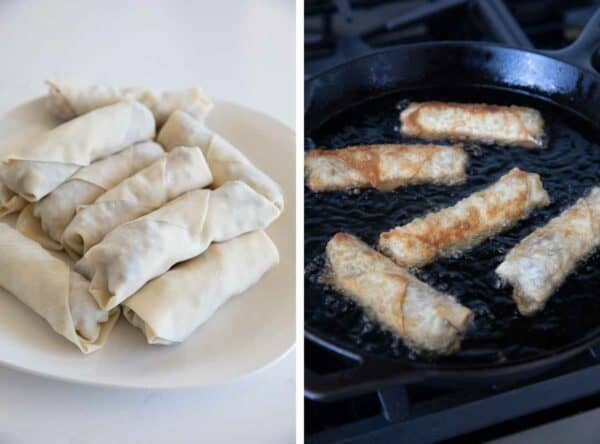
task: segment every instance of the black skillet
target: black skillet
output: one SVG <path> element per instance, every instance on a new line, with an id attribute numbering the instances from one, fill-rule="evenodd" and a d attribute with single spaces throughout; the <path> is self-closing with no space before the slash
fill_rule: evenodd
<path id="1" fill-rule="evenodd" d="M 305 370 L 305 395 L 312 399 L 331 400 L 379 389 L 385 385 L 424 382 L 435 385 L 499 384 L 529 377 L 600 343 L 600 253 L 591 257 L 572 274 L 540 315 L 529 318 L 519 316 L 510 297 L 510 289 L 498 287 L 493 271 L 508 250 L 534 229 L 548 221 L 600 180 L 600 74 L 600 14 L 598 10 L 575 43 L 560 51 L 526 51 L 488 43 L 448 42 L 408 45 L 362 57 L 336 67 L 305 81 L 305 116 L 306 150 L 317 146 L 340 147 L 352 144 L 408 141 L 398 134 L 397 111 L 409 100 L 433 99 L 528 105 L 541 110 L 547 122 L 550 145 L 545 151 L 495 147 L 469 147 L 470 161 L 468 184 L 460 187 L 418 186 L 386 193 L 370 190 L 357 194 L 305 192 L 305 338 L 354 362 L 351 368 L 325 375 Z M 430 358 L 410 353 L 397 338 L 371 323 L 357 306 L 318 282 L 326 242 L 336 231 L 348 231 L 375 245 L 378 233 L 436 208 L 447 206 L 491 183 L 514 166 L 539 173 L 554 202 L 515 227 L 459 257 L 443 259 L 417 272 L 418 276 L 440 290 L 453 294 L 475 311 L 477 320 L 457 355 L 445 358 Z"/>

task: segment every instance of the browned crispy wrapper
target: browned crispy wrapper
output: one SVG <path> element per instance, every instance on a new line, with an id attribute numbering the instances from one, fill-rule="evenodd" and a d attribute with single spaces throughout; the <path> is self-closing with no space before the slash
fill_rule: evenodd
<path id="1" fill-rule="evenodd" d="M 416 350 L 439 354 L 450 354 L 459 350 L 461 341 L 473 318 L 471 310 L 457 302 L 452 296 L 442 293 L 419 280 L 406 270 L 355 237 L 345 233 L 337 233 L 328 243 L 326 249 L 327 256 L 331 269 L 328 277 L 333 285 L 343 294 L 349 297 L 362 307 L 385 328 L 399 335 L 408 346 Z"/>
<path id="2" fill-rule="evenodd" d="M 513 285 L 513 297 L 521 314 L 530 315 L 542 310 L 551 296 L 573 270 L 579 262 L 591 255 L 600 245 L 600 187 L 596 187 L 585 197 L 580 199 L 572 206 L 544 226 L 534 231 L 526 237 L 509 252 L 504 261 L 496 268 L 496 272 L 504 281 Z"/>
<path id="3" fill-rule="evenodd" d="M 532 148 L 546 148 L 546 138 L 544 134 L 544 121 L 539 111 L 531 108 L 516 106 L 506 106 L 429 101 L 418 103 L 412 103 L 400 113 L 401 132 L 406 135 L 413 136 L 429 140 L 439 140 L 443 139 L 475 142 Z"/>
<path id="4" fill-rule="evenodd" d="M 415 219 L 406 225 L 395 228 L 380 235 L 379 244 L 382 250 L 396 261 L 400 266 L 413 267 L 424 266 L 439 257 L 444 257 L 471 248 L 498 233 L 507 230 L 530 213 L 535 208 L 548 205 L 550 201 L 538 174 L 530 173 L 514 168 L 492 185 L 463 199 L 453 206 Z"/>
<path id="5" fill-rule="evenodd" d="M 328 191 L 358 188 L 374 188 L 387 191 L 403 186 L 427 183 L 453 185 L 464 183 L 466 176 L 467 156 L 460 145 L 449 146 L 439 145 L 409 145 L 383 144 L 381 145 L 364 145 L 332 150 L 320 149 L 311 150 L 305 156 L 305 171 L 308 187 L 314 191 Z"/>

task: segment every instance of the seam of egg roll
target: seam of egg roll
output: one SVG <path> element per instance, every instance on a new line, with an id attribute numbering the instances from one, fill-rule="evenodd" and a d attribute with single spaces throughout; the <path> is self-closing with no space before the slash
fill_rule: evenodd
<path id="1" fill-rule="evenodd" d="M 540 113 L 532 108 L 517 106 L 504 106 L 475 103 L 463 103 L 431 101 L 427 102 L 413 102 L 400 113 L 401 133 L 411 136 L 415 136 L 429 140 L 443 139 L 456 140 L 466 140 L 490 144 L 494 143 L 502 145 L 515 146 L 521 146 L 527 148 L 544 148 L 548 145 L 544 133 L 544 122 Z M 446 129 L 442 130 L 436 130 L 420 123 L 419 118 L 421 114 L 433 111 L 456 110 L 450 117 L 456 120 Z M 498 114 L 518 125 L 519 129 L 517 136 L 507 137 L 509 129 L 505 127 L 500 130 L 484 126 L 489 124 L 484 118 Z M 488 132 L 487 136 L 478 135 L 476 131 L 460 131 L 456 126 L 464 125 L 469 120 L 473 123 L 477 122 L 477 118 L 484 127 L 478 129 L 481 132 Z M 532 118 L 534 128 L 528 129 L 524 119 L 528 117 Z M 440 115 L 430 118 L 438 124 L 442 123 L 445 119 Z M 457 110 L 462 111 L 465 115 L 461 117 L 455 116 Z"/>
<path id="2" fill-rule="evenodd" d="M 40 219 L 34 216 L 32 203 L 30 203 L 21 211 L 17 219 L 15 227 L 19 232 L 38 243 L 45 248 L 56 251 L 62 250 L 62 245 L 51 238 L 43 228 Z"/>

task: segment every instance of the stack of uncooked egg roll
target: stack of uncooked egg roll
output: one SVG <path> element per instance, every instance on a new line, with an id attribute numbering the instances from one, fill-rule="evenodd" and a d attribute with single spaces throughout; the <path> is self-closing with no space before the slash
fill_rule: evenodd
<path id="1" fill-rule="evenodd" d="M 75 215 L 79 206 L 92 204 L 99 196 L 125 179 L 164 155 L 162 147 L 156 143 L 150 141 L 136 144 L 120 152 L 106 157 L 80 169 L 44 198 L 32 204 L 30 208 L 21 212 L 17 224 L 17 228 L 26 235 L 39 242 L 47 248 L 60 249 L 64 231 Z"/>
<path id="2" fill-rule="evenodd" d="M 204 252 L 212 242 L 222 242 L 248 232 L 266 228 L 279 214 L 278 209 L 268 200 L 242 182 L 234 181 L 225 184 L 215 190 L 194 190 L 183 195 L 151 213 L 115 228 L 101 242 L 90 249 L 77 263 L 75 268 L 91 280 L 90 291 L 102 308 L 111 308 L 117 306 L 152 279 L 164 273 L 174 264 L 197 256 Z"/>
<path id="3" fill-rule="evenodd" d="M 151 344 L 166 344 L 182 341 L 214 314 L 227 300 L 254 285 L 279 259 L 276 247 L 263 231 L 282 213 L 284 202 L 280 187 L 237 149 L 202 124 L 213 103 L 197 88 L 179 92 L 156 93 L 142 88 L 122 89 L 97 85 L 85 86 L 51 83 L 48 98 L 49 110 L 66 121 L 25 144 L 0 146 L 0 217 L 20 211 L 15 228 L 0 223 L 0 285 L 47 320 L 53 329 L 86 353 L 100 349 L 119 314 L 121 305 L 127 302 L 127 319 L 144 333 Z M 66 251 L 77 262 L 73 265 L 63 253 L 51 254 L 43 248 Z M 163 126 L 160 143 L 154 142 L 157 127 Z"/>
<path id="4" fill-rule="evenodd" d="M 178 147 L 173 150 L 144 169 L 138 172 L 98 197 L 93 203 L 80 209 L 64 230 L 63 243 L 68 253 L 75 258 L 82 255 L 94 245 L 101 241 L 105 235 L 118 226 L 144 215 L 160 207 L 169 201 L 186 192 L 209 185 L 212 180 L 212 175 L 199 148 Z"/>
<path id="5" fill-rule="evenodd" d="M 96 160 L 113 154 L 132 144 L 153 138 L 155 131 L 155 121 L 151 112 L 144 106 L 137 102 L 122 102 L 97 109 L 67 122 L 39 136 L 29 144 L 24 144 L 19 146 L 11 145 L 6 150 L 0 150 L 0 181 L 14 192 L 31 202 L 40 200 L 64 182 L 82 166 L 86 166 Z"/>

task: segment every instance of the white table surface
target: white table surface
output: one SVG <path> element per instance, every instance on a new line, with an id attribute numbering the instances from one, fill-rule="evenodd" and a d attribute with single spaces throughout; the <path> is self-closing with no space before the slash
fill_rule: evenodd
<path id="1" fill-rule="evenodd" d="M 0 56 L 3 62 L 0 71 L 0 111 L 45 92 L 42 81 L 46 79 L 76 79 L 125 85 L 143 85 L 163 89 L 200 85 L 212 97 L 233 101 L 262 111 L 295 128 L 295 6 L 293 0 L 145 1 L 110 0 L 96 1 L 43 1 L 9 0 L 0 2 Z M 63 383 L 0 368 L 0 444 L 41 443 L 181 443 L 282 443 L 293 442 L 295 435 L 295 355 L 291 353 L 271 367 L 237 382 L 213 388 L 181 391 L 138 391 L 103 389 Z"/>

